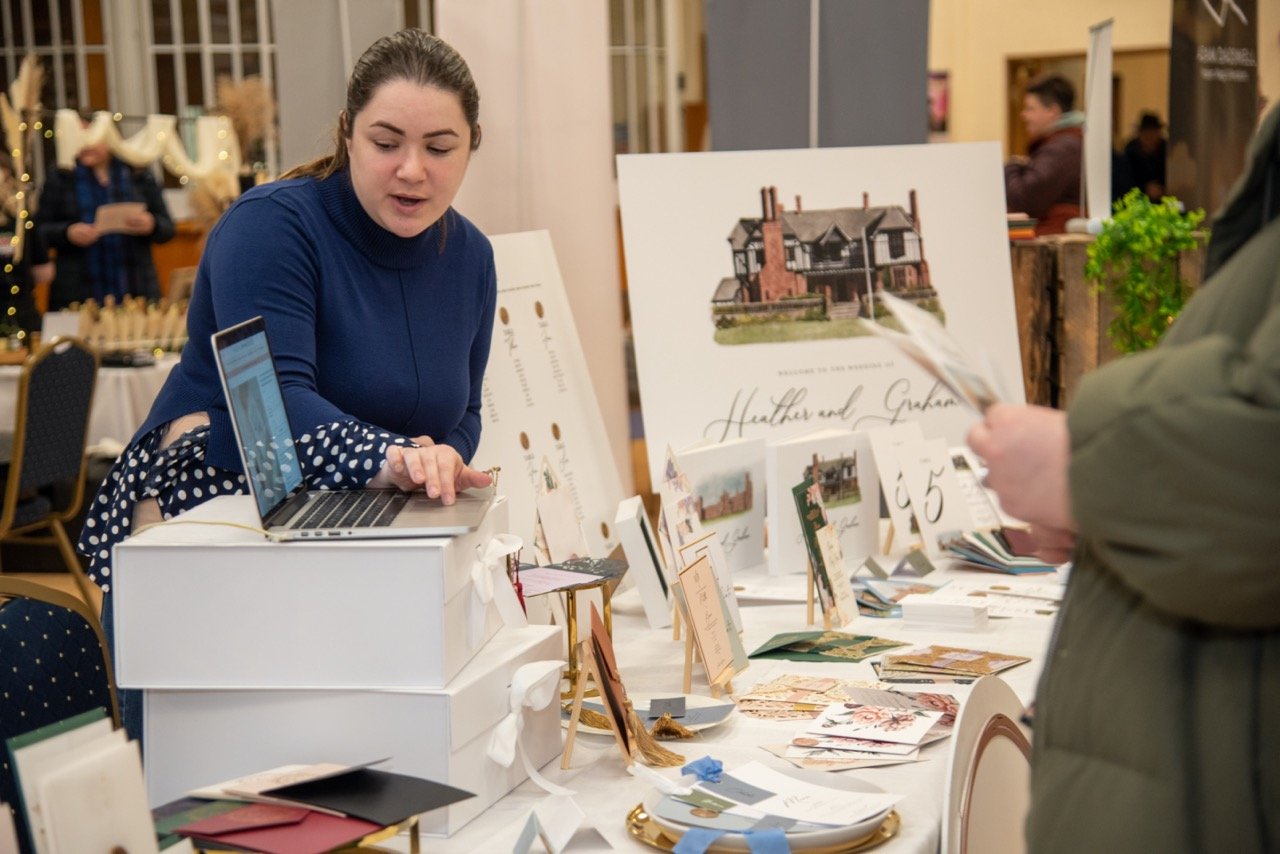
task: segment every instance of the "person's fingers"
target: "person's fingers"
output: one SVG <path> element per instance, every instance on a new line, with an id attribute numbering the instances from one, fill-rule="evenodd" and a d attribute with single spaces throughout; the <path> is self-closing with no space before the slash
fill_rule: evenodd
<path id="1" fill-rule="evenodd" d="M 1073 549 L 1057 548 L 1042 548 L 1036 550 L 1035 555 L 1047 564 L 1058 565 L 1066 562 L 1072 558 L 1073 554 Z"/>
<path id="2" fill-rule="evenodd" d="M 475 469 L 468 466 L 464 466 L 459 475 L 458 481 L 461 487 L 469 489 L 474 488 L 482 488 L 490 486 L 493 482 L 493 477 L 487 472 Z"/>
<path id="3" fill-rule="evenodd" d="M 460 476 L 463 465 L 460 458 L 456 454 L 440 453 L 436 459 L 440 483 L 440 496 L 443 503 L 452 504 L 455 500 L 458 487 L 457 481 Z"/>
<path id="4" fill-rule="evenodd" d="M 435 445 L 434 441 L 430 436 L 424 435 L 422 436 L 412 437 L 412 441 L 420 447 L 430 447 Z"/>
<path id="5" fill-rule="evenodd" d="M 386 456 L 387 462 L 393 474 L 399 474 L 405 472 L 404 457 L 404 451 L 400 446 L 394 445 L 389 445 L 387 449 Z"/>
<path id="6" fill-rule="evenodd" d="M 415 455 L 421 467 L 421 476 L 415 479 L 415 483 L 420 486 L 428 497 L 434 498 L 439 496 L 439 475 L 434 452 L 423 448 Z"/>
<path id="7" fill-rule="evenodd" d="M 985 452 L 989 447 L 991 432 L 985 421 L 979 421 L 972 426 L 969 431 L 966 438 L 967 444 L 981 457 L 985 457 Z"/>

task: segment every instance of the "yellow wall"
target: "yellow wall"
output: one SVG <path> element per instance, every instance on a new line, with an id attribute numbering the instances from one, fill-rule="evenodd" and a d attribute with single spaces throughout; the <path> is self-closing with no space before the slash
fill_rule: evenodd
<path id="1" fill-rule="evenodd" d="M 1012 57 L 1049 56 L 1056 54 L 1082 54 L 1086 50 L 1089 25 L 1114 17 L 1113 48 L 1117 51 L 1168 47 L 1171 22 L 1171 0 L 1126 0 L 1122 5 L 1111 0 L 932 0 L 930 5 L 929 68 L 950 72 L 950 139 L 957 141 L 995 140 L 1006 142 L 1006 112 L 1007 60 Z M 1280 99 L 1280 4 L 1272 0 L 1258 0 L 1260 91 L 1274 103 Z M 1118 134 L 1126 134 L 1135 117 L 1122 114 Z"/>

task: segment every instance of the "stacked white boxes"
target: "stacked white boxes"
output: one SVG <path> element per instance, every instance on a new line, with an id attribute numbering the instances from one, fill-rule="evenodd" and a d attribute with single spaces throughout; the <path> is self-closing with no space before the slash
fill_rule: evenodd
<path id="1" fill-rule="evenodd" d="M 323 762 L 356 763 L 390 756 L 379 768 L 444 782 L 475 793 L 476 797 L 424 816 L 423 830 L 432 835 L 450 835 L 526 778 L 519 758 L 509 769 L 486 757 L 490 733 L 508 712 L 511 675 L 526 662 L 565 658 L 558 628 L 543 626 L 503 628 L 496 608 L 473 588 L 472 570 L 487 543 L 507 529 L 507 502 L 496 500 L 479 529 L 460 537 L 274 543 L 251 531 L 217 523 L 257 524 L 248 495 L 214 498 L 180 518 L 205 524 L 170 524 L 142 532 L 117 546 L 113 581 L 118 685 L 145 690 L 144 749 L 148 794 L 153 806 L 175 799 L 191 789 L 284 764 Z M 559 755 L 561 744 L 558 703 L 539 711 L 525 709 L 521 742 L 535 767 Z"/>

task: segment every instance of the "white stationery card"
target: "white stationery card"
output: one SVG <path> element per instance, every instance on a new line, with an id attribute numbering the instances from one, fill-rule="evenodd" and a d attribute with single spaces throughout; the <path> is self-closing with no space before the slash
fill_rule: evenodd
<path id="1" fill-rule="evenodd" d="M 939 439 L 905 442 L 898 448 L 898 460 L 901 467 L 903 481 L 907 489 L 926 551 L 933 556 L 942 553 L 946 541 L 973 529 L 973 523 L 964 491 L 957 478 L 945 440 Z"/>
<path id="2" fill-rule="evenodd" d="M 833 621 L 835 628 L 841 628 L 852 622 L 858 615 L 856 597 L 853 590 L 851 569 L 844 558 L 836 524 L 829 523 L 816 531 L 818 545 L 829 582 L 831 584 L 834 608 Z"/>
<path id="3" fill-rule="evenodd" d="M 826 787 L 802 781 L 754 761 L 722 775 L 720 784 L 699 783 L 696 788 L 737 803 L 726 812 L 739 815 L 766 814 L 831 826 L 846 826 L 869 818 L 892 807 L 900 799 L 896 794 L 857 792 Z"/>
<path id="4" fill-rule="evenodd" d="M 899 548 L 919 541 L 920 530 L 902 473 L 899 455 L 901 446 L 905 443 L 924 440 L 922 430 L 917 422 L 907 422 L 890 427 L 878 428 L 867 432 L 875 459 L 877 471 L 891 522 L 894 527 L 894 547 Z"/>
<path id="5" fill-rule="evenodd" d="M 820 485 L 828 520 L 837 527 L 843 553 L 852 566 L 859 564 L 863 558 L 878 551 L 878 532 L 880 487 L 870 443 L 866 433 L 841 429 L 827 429 L 780 441 L 771 442 L 766 448 L 766 500 L 769 531 L 768 567 L 771 575 L 805 572 L 807 556 L 801 528 L 788 487 L 810 476 Z"/>
<path id="6" fill-rule="evenodd" d="M 765 476 L 765 439 L 761 437 L 753 439 L 737 439 L 719 443 L 704 440 L 681 450 L 677 455 L 680 468 L 686 476 L 703 525 L 718 536 L 731 573 L 753 568 L 764 564 Z"/>
<path id="7" fill-rule="evenodd" d="M 733 631 L 740 635 L 744 629 L 731 574 L 728 567 L 728 562 L 717 536 L 714 531 L 710 531 L 680 547 L 681 567 L 687 566 L 704 556 L 709 560 L 722 600 L 725 604 L 732 624 Z"/>
<path id="8" fill-rule="evenodd" d="M 836 703 L 827 707 L 806 730 L 812 734 L 893 742 L 903 744 L 916 745 L 927 735 L 933 724 L 942 717 L 942 712 L 918 709 L 897 708 L 854 703 Z"/>

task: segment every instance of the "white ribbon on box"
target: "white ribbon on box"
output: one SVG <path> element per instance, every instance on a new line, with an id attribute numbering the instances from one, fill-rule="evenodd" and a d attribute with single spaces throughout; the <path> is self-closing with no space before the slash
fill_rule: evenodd
<path id="1" fill-rule="evenodd" d="M 544 709 L 559 696 L 561 675 L 565 663 L 561 660 L 542 660 L 523 665 L 513 674 L 509 697 L 509 714 L 493 729 L 487 749 L 487 757 L 504 767 L 510 767 L 518 754 L 529 779 L 545 791 L 554 795 L 574 795 L 573 791 L 553 783 L 540 775 L 529 758 L 520 739 L 525 709 L 539 710 Z"/>
<path id="2" fill-rule="evenodd" d="M 506 573 L 507 556 L 518 553 L 524 544 L 521 538 L 511 534 L 497 534 L 483 547 L 476 545 L 476 559 L 471 566 L 471 577 L 473 585 L 473 595 L 471 603 L 470 638 L 472 648 L 478 647 L 484 640 L 487 607 L 490 602 L 494 601 L 505 624 L 514 627 L 528 626 L 527 618 Z"/>

